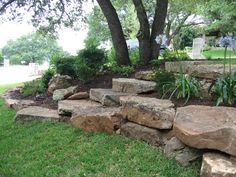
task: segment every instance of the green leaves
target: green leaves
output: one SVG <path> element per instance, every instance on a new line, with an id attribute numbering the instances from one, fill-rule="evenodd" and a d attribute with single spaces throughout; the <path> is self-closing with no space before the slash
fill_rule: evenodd
<path id="1" fill-rule="evenodd" d="M 222 103 L 228 104 L 229 105 L 233 105 L 235 101 L 236 97 L 235 89 L 236 83 L 236 75 L 233 73 L 229 73 L 226 77 L 222 76 L 221 76 L 213 83 L 209 89 L 210 94 L 211 93 L 215 93 L 217 97 L 216 106 L 218 106 Z"/>
<path id="2" fill-rule="evenodd" d="M 49 37 L 42 36 L 35 33 L 25 35 L 21 37 L 14 41 L 10 40 L 4 47 L 2 50 L 3 56 L 6 56 L 7 60 L 8 58 L 12 64 L 21 64 L 21 61 L 25 61 L 26 65 L 27 64 L 31 62 L 43 63 L 43 61 L 48 60 L 55 54 L 58 53 L 63 53 L 63 52 L 62 48 L 58 46 L 56 40 L 52 39 Z"/>

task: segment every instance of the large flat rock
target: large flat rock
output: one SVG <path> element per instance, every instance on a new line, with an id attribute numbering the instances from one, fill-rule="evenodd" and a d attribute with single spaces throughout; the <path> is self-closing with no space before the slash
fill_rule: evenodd
<path id="1" fill-rule="evenodd" d="M 25 121 L 36 120 L 55 120 L 59 121 L 60 120 L 60 116 L 58 115 L 57 110 L 53 110 L 46 108 L 35 106 L 31 106 L 26 108 L 25 108 L 18 111 L 15 117 L 15 120 L 21 120 Z"/>
<path id="2" fill-rule="evenodd" d="M 146 71 L 140 71 L 135 73 L 135 78 L 138 79 L 150 81 L 153 81 L 154 80 L 155 72 L 153 70 L 150 70 Z"/>
<path id="3" fill-rule="evenodd" d="M 100 102 L 102 105 L 109 106 L 116 106 L 120 105 L 120 97 L 122 96 L 126 96 L 131 94 L 127 93 L 113 91 L 112 89 L 102 89 L 98 88 L 100 89 L 90 89 L 90 99 L 94 101 Z"/>
<path id="4" fill-rule="evenodd" d="M 76 113 L 82 111 L 80 110 L 89 109 L 93 109 L 98 107 L 102 107 L 103 106 L 99 103 L 89 100 L 63 100 L 58 102 L 58 114 L 61 115 L 65 115 L 69 116 Z"/>
<path id="5" fill-rule="evenodd" d="M 156 86 L 156 83 L 152 81 L 145 81 L 136 79 L 124 78 L 118 78 L 116 79 L 112 79 L 112 90 L 120 92 L 133 93 L 142 93 L 154 91 Z"/>
<path id="6" fill-rule="evenodd" d="M 166 140 L 168 136 L 172 136 L 170 134 L 172 133 L 168 132 L 162 132 L 156 129 L 151 128 L 140 125 L 135 123 L 130 122 L 126 122 L 128 123 L 123 124 L 120 129 L 120 134 L 128 137 L 145 141 L 153 145 L 159 146 L 163 146 L 165 144 L 165 140 Z"/>
<path id="7" fill-rule="evenodd" d="M 153 98 L 144 97 L 136 96 L 124 96 L 126 97 L 121 97 L 120 99 L 122 106 L 122 115 L 130 121 L 133 122 L 149 127 L 153 128 L 164 129 L 171 129 L 172 127 L 175 114 L 174 104 L 169 100 L 165 100 Z"/>
<path id="8" fill-rule="evenodd" d="M 203 155 L 203 160 L 202 164 L 200 177 L 235 177 L 236 175 L 236 162 L 232 160 L 227 156 L 223 154 L 211 153 L 207 153 Z"/>
<path id="9" fill-rule="evenodd" d="M 57 101 L 66 99 L 67 98 L 75 93 L 77 93 L 75 92 L 79 89 L 78 88 L 77 86 L 72 86 L 70 87 L 69 87 L 65 89 L 58 89 L 53 92 L 53 100 Z"/>
<path id="10" fill-rule="evenodd" d="M 214 80 L 224 73 L 224 71 L 223 64 L 208 64 L 206 63 L 210 61 L 183 61 L 179 62 L 166 62 L 165 65 L 165 69 L 168 71 L 176 72 L 176 73 L 180 72 L 180 68 L 182 65 L 183 72 L 199 78 L 202 78 Z M 236 65 L 232 65 L 231 67 L 231 71 L 235 73 L 236 73 Z M 229 70 L 229 66 L 227 65 L 226 65 L 226 72 L 227 74 Z"/>
<path id="11" fill-rule="evenodd" d="M 184 143 L 192 147 L 200 149 L 212 149 L 217 150 L 236 156 L 236 108 L 224 107 L 195 106 L 188 106 L 186 107 L 178 108 L 174 123 L 174 130 L 175 136 L 179 139 Z"/>
<path id="12" fill-rule="evenodd" d="M 6 104 L 9 108 L 13 108 L 17 110 L 18 110 L 29 107 L 30 106 L 32 106 L 36 103 L 32 100 L 23 100 L 9 99 L 5 99 Z"/>
<path id="13" fill-rule="evenodd" d="M 73 126 L 79 128 L 80 128 L 86 131 L 103 132 L 113 133 L 114 132 L 119 129 L 122 121 L 122 117 L 120 113 L 120 108 L 103 108 L 99 107 L 97 108 L 80 110 L 82 111 L 78 112 L 76 116 L 72 117 L 70 121 Z"/>

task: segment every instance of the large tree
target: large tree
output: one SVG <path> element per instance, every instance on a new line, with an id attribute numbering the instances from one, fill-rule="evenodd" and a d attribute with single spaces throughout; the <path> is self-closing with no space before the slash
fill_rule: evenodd
<path id="1" fill-rule="evenodd" d="M 167 11 L 168 4 L 168 0 L 156 0 L 155 6 L 155 11 L 154 16 L 152 21 L 152 25 L 150 25 L 149 19 L 142 0 L 133 0 L 134 5 L 137 12 L 137 16 L 140 24 L 140 29 L 138 34 L 137 35 L 138 41 L 139 39 L 140 59 L 142 64 L 146 64 L 152 59 L 159 56 L 160 44 L 159 45 L 156 41 L 156 37 L 162 34 L 164 29 L 165 22 Z"/>
<path id="2" fill-rule="evenodd" d="M 59 53 L 63 54 L 66 52 L 63 52 L 62 48 L 58 46 L 56 40 L 49 37 L 42 36 L 35 33 L 31 34 L 25 35 L 19 38 L 14 41 L 12 40 L 8 41 L 7 44 L 3 47 L 2 52 L 5 57 L 5 58 L 10 59 L 11 64 L 20 64 L 22 60 L 23 61 L 27 64 L 31 62 L 43 63 L 45 61 L 51 59 L 52 56 Z"/>

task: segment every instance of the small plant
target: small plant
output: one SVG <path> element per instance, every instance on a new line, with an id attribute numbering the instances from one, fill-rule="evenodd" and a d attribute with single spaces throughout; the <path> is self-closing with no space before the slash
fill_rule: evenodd
<path id="1" fill-rule="evenodd" d="M 22 90 L 24 98 L 25 97 L 30 96 L 34 96 L 40 93 L 42 93 L 46 90 L 45 89 L 43 86 L 42 81 L 41 79 L 37 79 L 32 81 L 26 82 L 25 82 Z"/>
<path id="2" fill-rule="evenodd" d="M 165 95 L 169 93 L 168 90 L 171 90 L 171 87 L 172 89 L 175 82 L 175 76 L 173 72 L 170 72 L 163 69 L 158 69 L 155 73 L 154 78 L 155 83 L 156 81 L 156 88 L 157 90 L 161 90 L 162 94 L 164 95 L 165 92 Z"/>
<path id="3" fill-rule="evenodd" d="M 180 69 L 180 73 L 178 77 L 176 79 L 174 84 L 170 84 L 170 82 L 167 86 L 168 88 L 169 89 L 164 89 L 163 99 L 167 94 L 167 93 L 170 94 L 169 100 L 170 99 L 172 99 L 175 95 L 177 99 L 178 99 L 182 98 L 186 100 L 184 104 L 186 104 L 192 96 L 193 97 L 199 97 L 201 88 L 199 83 L 195 78 L 190 76 L 183 73 L 183 69 L 181 67 Z M 165 88 L 166 86 L 166 85 L 162 86 Z"/>
<path id="4" fill-rule="evenodd" d="M 43 74 L 41 80 L 42 78 L 42 83 L 43 87 L 47 89 L 48 88 L 48 84 L 51 79 L 54 75 L 55 74 L 55 70 L 53 69 L 49 69 Z"/>
<path id="5" fill-rule="evenodd" d="M 121 74 L 127 76 L 134 72 L 135 71 L 133 66 L 126 66 L 120 65 L 122 66 L 115 65 L 114 66 L 113 65 L 111 69 L 112 71 L 112 72 Z"/>
<path id="6" fill-rule="evenodd" d="M 215 83 L 212 84 L 209 89 L 209 93 L 215 93 L 217 97 L 216 107 L 217 106 L 218 106 L 222 103 L 228 104 L 229 105 L 233 105 L 235 101 L 236 97 L 235 89 L 236 83 L 236 76 L 234 73 L 230 72 L 225 78 L 223 75 L 216 79 Z"/>

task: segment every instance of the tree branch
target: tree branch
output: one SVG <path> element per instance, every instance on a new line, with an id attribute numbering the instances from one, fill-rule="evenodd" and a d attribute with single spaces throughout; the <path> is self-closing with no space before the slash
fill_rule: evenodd
<path id="1" fill-rule="evenodd" d="M 9 1 L 2 5 L 2 7 L 0 8 L 0 12 L 1 14 L 4 10 L 5 12 L 6 7 L 16 1 L 17 0 L 9 0 Z"/>

